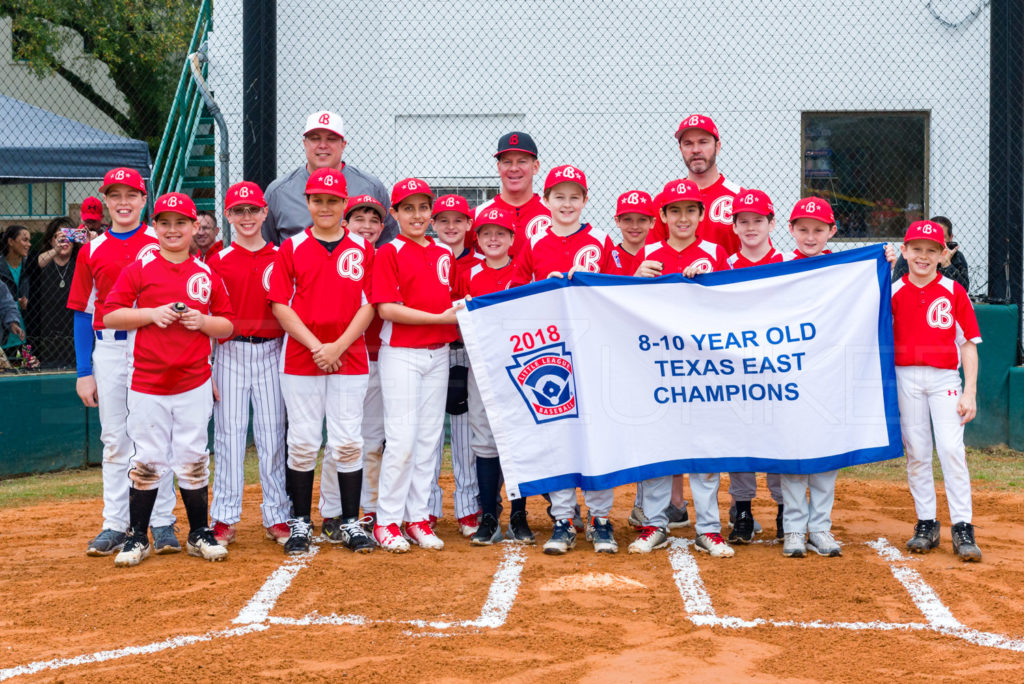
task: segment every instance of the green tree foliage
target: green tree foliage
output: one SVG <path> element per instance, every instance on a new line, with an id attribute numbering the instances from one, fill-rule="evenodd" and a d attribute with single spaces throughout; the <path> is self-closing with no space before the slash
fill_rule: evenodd
<path id="1" fill-rule="evenodd" d="M 0 0 L 0 16 L 12 17 L 15 40 L 15 57 L 28 63 L 39 77 L 56 74 L 122 128 L 129 136 L 147 141 L 154 152 L 159 142 L 196 21 L 200 0 Z M 77 73 L 63 59 L 64 47 L 72 40 L 80 40 L 84 52 L 107 66 L 111 78 L 127 104 L 113 101 L 96 90 L 85 76 Z"/>

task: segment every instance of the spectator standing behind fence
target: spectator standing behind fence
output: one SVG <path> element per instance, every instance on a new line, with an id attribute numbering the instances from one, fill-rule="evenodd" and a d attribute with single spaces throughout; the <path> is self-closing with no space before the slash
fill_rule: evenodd
<path id="1" fill-rule="evenodd" d="M 25 333 L 20 324 L 19 306 L 6 287 L 0 287 L 0 343 L 6 342 L 8 337 L 24 341 Z M 0 368 L 11 368 L 4 355 L 0 354 Z"/>
<path id="2" fill-rule="evenodd" d="M 308 116 L 303 135 L 303 142 L 307 163 L 284 176 L 277 178 L 268 186 L 265 195 L 268 206 L 268 216 L 263 225 L 263 235 L 268 242 L 279 245 L 286 239 L 304 230 L 311 222 L 305 195 L 305 187 L 311 173 L 321 168 L 333 168 L 341 171 L 344 175 L 349 196 L 370 195 L 378 200 L 382 206 L 389 206 L 390 199 L 388 191 L 379 179 L 343 161 L 342 156 L 347 144 L 342 118 L 338 114 L 328 111 L 319 111 Z M 387 215 L 381 235 L 376 244 L 377 248 L 392 240 L 398 233 L 398 225 L 393 217 Z"/>
<path id="3" fill-rule="evenodd" d="M 104 223 L 103 207 L 101 201 L 95 197 L 91 196 L 82 201 L 80 208 L 81 227 L 88 231 L 88 239 L 90 240 L 101 235 L 110 226 Z"/>
<path id="4" fill-rule="evenodd" d="M 192 248 L 191 253 L 205 263 L 210 257 L 220 251 L 223 247 L 223 241 L 217 239 L 219 233 L 215 215 L 211 212 L 205 210 L 198 212 L 198 229 L 192 240 Z"/>
<path id="5" fill-rule="evenodd" d="M 938 266 L 938 273 L 959 283 L 969 293 L 969 267 L 965 256 L 959 250 L 959 245 L 954 241 L 952 223 L 946 216 L 935 216 L 928 220 L 933 223 L 937 223 L 943 226 L 945 233 L 946 252 Z M 908 265 L 906 260 L 901 254 L 895 263 L 892 277 L 893 283 L 908 273 Z"/>
<path id="6" fill-rule="evenodd" d="M 22 316 L 28 305 L 29 287 L 28 277 L 24 277 L 24 264 L 31 245 L 29 230 L 25 226 L 11 224 L 5 229 L 0 240 L 0 276 L 0 280 L 18 304 L 19 310 L 19 325 L 24 331 L 26 327 Z M 25 340 L 15 336 L 8 336 L 2 347 L 8 356 L 13 356 Z"/>
<path id="7" fill-rule="evenodd" d="M 31 333 L 28 340 L 42 366 L 48 368 L 73 367 L 75 363 L 73 328 L 74 313 L 65 306 L 73 276 L 77 254 L 81 244 L 89 240 L 88 231 L 83 227 L 76 228 L 69 217 L 58 217 L 48 224 L 38 251 L 32 253 L 26 261 L 24 269 L 32 295 L 25 316 L 27 328 Z"/>

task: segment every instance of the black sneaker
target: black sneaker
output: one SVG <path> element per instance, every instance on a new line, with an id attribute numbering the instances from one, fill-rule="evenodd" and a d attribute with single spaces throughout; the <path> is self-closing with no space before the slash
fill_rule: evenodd
<path id="1" fill-rule="evenodd" d="M 570 550 L 574 548 L 577 534 L 571 519 L 557 520 L 553 528 L 552 537 L 543 545 L 543 553 L 551 555 L 564 555 Z"/>
<path id="2" fill-rule="evenodd" d="M 327 541 L 334 544 L 346 544 L 345 535 L 342 528 L 344 524 L 341 516 L 324 518 L 322 522 L 322 532 Z"/>
<path id="3" fill-rule="evenodd" d="M 732 529 L 728 537 L 728 541 L 732 543 L 743 544 L 749 544 L 753 542 L 754 534 L 754 519 L 752 515 L 749 511 L 737 511 Z"/>
<path id="4" fill-rule="evenodd" d="M 906 548 L 913 553 L 926 553 L 939 545 L 940 539 L 940 523 L 936 520 L 918 520 L 915 526 L 912 538 L 907 541 Z"/>
<path id="5" fill-rule="evenodd" d="M 130 537 L 124 532 L 111 529 L 103 529 L 94 539 L 90 541 L 87 550 L 87 555 L 92 556 L 108 556 L 121 551 Z"/>
<path id="6" fill-rule="evenodd" d="M 668 521 L 667 528 L 674 529 L 688 527 L 690 523 L 685 502 L 681 508 L 677 507 L 670 503 L 666 510 Z"/>
<path id="7" fill-rule="evenodd" d="M 734 502 L 729 509 L 729 527 L 731 528 L 735 526 L 737 519 L 737 512 L 738 510 Z M 753 522 L 753 534 L 761 534 L 763 531 L 762 527 L 758 521 L 751 515 Z M 740 542 L 743 543 L 750 543 L 748 542 Z M 730 536 L 730 541 L 732 541 Z"/>
<path id="8" fill-rule="evenodd" d="M 952 538 L 954 551 L 959 558 L 966 562 L 980 562 L 982 555 L 980 549 L 975 542 L 973 524 L 965 522 L 960 522 L 952 525 Z"/>
<path id="9" fill-rule="evenodd" d="M 503 537 L 498 520 L 493 516 L 489 514 L 482 514 L 477 530 L 472 536 L 470 540 L 471 545 L 480 546 L 492 545 L 498 542 L 502 541 Z"/>
<path id="10" fill-rule="evenodd" d="M 783 520 L 784 508 L 783 504 L 778 504 L 776 520 L 776 540 L 783 540 L 785 535 Z"/>
<path id="11" fill-rule="evenodd" d="M 511 514 L 507 532 L 509 539 L 519 544 L 532 545 L 536 543 L 536 538 L 528 523 L 526 511 L 516 511 Z"/>
<path id="12" fill-rule="evenodd" d="M 312 544 L 312 525 L 309 517 L 303 517 L 302 518 L 290 519 L 287 522 L 290 529 L 290 535 L 284 545 L 284 551 L 286 555 L 300 555 L 309 552 Z"/>
<path id="13" fill-rule="evenodd" d="M 213 562 L 222 561 L 228 556 L 228 549 L 218 543 L 212 528 L 208 527 L 202 527 L 189 532 L 186 543 L 186 550 L 189 555 L 200 557 Z"/>
<path id="14" fill-rule="evenodd" d="M 584 531 L 586 526 L 584 519 L 581 513 L 581 509 L 579 504 L 575 504 L 574 513 L 572 519 L 573 525 L 576 532 Z M 553 523 L 557 521 L 551 511 L 551 505 L 549 504 L 546 509 L 547 515 Z"/>
<path id="15" fill-rule="evenodd" d="M 375 541 L 367 534 L 363 525 L 363 521 L 354 517 L 349 519 L 341 519 L 339 528 L 343 543 L 345 547 L 356 553 L 370 553 L 375 549 L 376 545 Z"/>
<path id="16" fill-rule="evenodd" d="M 586 529 L 586 538 L 593 543 L 594 551 L 598 553 L 608 553 L 612 554 L 617 553 L 618 548 L 617 543 L 614 537 L 613 528 L 608 518 L 590 517 L 590 523 Z"/>

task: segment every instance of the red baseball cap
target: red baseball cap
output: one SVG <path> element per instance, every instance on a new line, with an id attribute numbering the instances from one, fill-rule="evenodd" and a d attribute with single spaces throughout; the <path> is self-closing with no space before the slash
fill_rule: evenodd
<path id="1" fill-rule="evenodd" d="M 942 225 L 931 221 L 917 221 L 910 224 L 904 238 L 904 244 L 913 240 L 929 240 L 934 242 L 945 248 L 945 233 Z"/>
<path id="2" fill-rule="evenodd" d="M 156 201 L 154 209 L 154 217 L 158 216 L 162 213 L 167 212 L 176 213 L 193 220 L 197 220 L 197 209 L 191 197 L 179 192 L 170 192 L 159 197 Z"/>
<path id="3" fill-rule="evenodd" d="M 145 183 L 140 173 L 133 169 L 122 167 L 112 169 L 105 174 L 102 185 L 99 189 L 99 193 L 105 193 L 110 186 L 118 184 L 124 185 L 139 191 L 144 195 L 146 194 Z"/>
<path id="4" fill-rule="evenodd" d="M 382 204 L 374 197 L 370 195 L 360 195 L 353 198 L 351 198 L 346 208 L 345 215 L 346 220 L 354 210 L 362 208 L 370 208 L 376 211 L 380 216 L 383 221 L 386 215 L 386 211 Z"/>
<path id="5" fill-rule="evenodd" d="M 703 208 L 703 201 L 698 186 L 694 182 L 687 179 L 678 179 L 667 182 L 658 198 L 658 205 L 660 209 L 672 203 L 688 201 L 699 203 Z"/>
<path id="6" fill-rule="evenodd" d="M 474 221 L 473 228 L 478 231 L 484 226 L 489 225 L 496 225 L 506 229 L 515 234 L 514 218 L 511 212 L 498 207 L 492 207 L 479 213 Z"/>
<path id="7" fill-rule="evenodd" d="M 456 211 L 466 216 L 472 220 L 473 215 L 469 208 L 467 200 L 459 195 L 449 194 L 438 197 L 433 205 L 432 217 L 436 217 L 440 213 L 446 211 Z"/>
<path id="8" fill-rule="evenodd" d="M 400 181 L 393 186 L 391 197 L 391 204 L 393 208 L 409 197 L 418 194 L 423 194 L 428 196 L 433 201 L 434 195 L 426 181 L 416 178 L 407 178 Z"/>
<path id="9" fill-rule="evenodd" d="M 792 211 L 789 221 L 793 222 L 801 218 L 809 218 L 819 220 L 828 224 L 834 224 L 835 220 L 832 208 L 828 202 L 821 198 L 812 196 L 804 198 L 797 202 Z"/>
<path id="10" fill-rule="evenodd" d="M 680 124 L 674 136 L 678 141 L 686 130 L 692 128 L 697 128 L 705 131 L 711 134 L 716 140 L 720 140 L 718 130 L 715 124 L 711 118 L 703 115 L 694 114 L 685 118 Z"/>
<path id="11" fill-rule="evenodd" d="M 551 169 L 546 178 L 544 186 L 544 191 L 546 192 L 555 185 L 566 182 L 571 182 L 580 185 L 587 192 L 587 184 L 586 177 L 583 171 L 578 168 L 571 165 L 562 165 Z"/>
<path id="12" fill-rule="evenodd" d="M 744 189 L 734 198 L 732 213 L 734 218 L 739 212 L 750 212 L 769 217 L 774 215 L 774 207 L 768 195 L 762 191 L 754 189 Z"/>
<path id="13" fill-rule="evenodd" d="M 266 207 L 267 205 L 262 191 L 256 183 L 249 181 L 242 181 L 229 187 L 225 199 L 225 211 L 233 207 L 239 205 L 248 205 L 260 207 Z"/>
<path id="14" fill-rule="evenodd" d="M 305 195 L 320 194 L 328 194 L 343 198 L 347 198 L 347 184 L 344 176 L 342 172 L 336 169 L 330 168 L 322 168 L 313 172 L 307 181 L 305 188 Z"/>
<path id="15" fill-rule="evenodd" d="M 630 213 L 639 213 L 653 218 L 655 214 L 654 204 L 650 195 L 644 191 L 636 190 L 631 190 L 620 195 L 617 200 L 615 217 Z"/>
<path id="16" fill-rule="evenodd" d="M 103 216 L 103 209 L 101 201 L 98 198 L 90 196 L 83 200 L 80 207 L 80 215 L 82 220 L 102 220 Z"/>

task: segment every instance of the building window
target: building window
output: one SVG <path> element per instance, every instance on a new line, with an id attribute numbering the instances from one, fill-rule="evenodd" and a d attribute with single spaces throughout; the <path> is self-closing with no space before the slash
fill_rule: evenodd
<path id="1" fill-rule="evenodd" d="M 496 196 L 499 191 L 499 180 L 496 176 L 492 181 L 488 179 L 477 178 L 465 179 L 441 178 L 425 178 L 437 197 L 447 194 L 455 194 L 464 197 L 472 209 Z"/>
<path id="2" fill-rule="evenodd" d="M 827 199 L 834 208 L 838 229 L 836 237 L 854 239 L 882 239 L 902 236 L 908 224 L 927 216 L 929 119 L 927 112 L 805 112 L 802 116 L 803 163 L 802 168 L 802 196 L 816 195 Z"/>
<path id="3" fill-rule="evenodd" d="M 65 183 L 19 183 L 17 184 L 0 184 L 0 216 L 6 219 L 15 218 L 46 218 L 66 215 L 65 196 Z"/>

